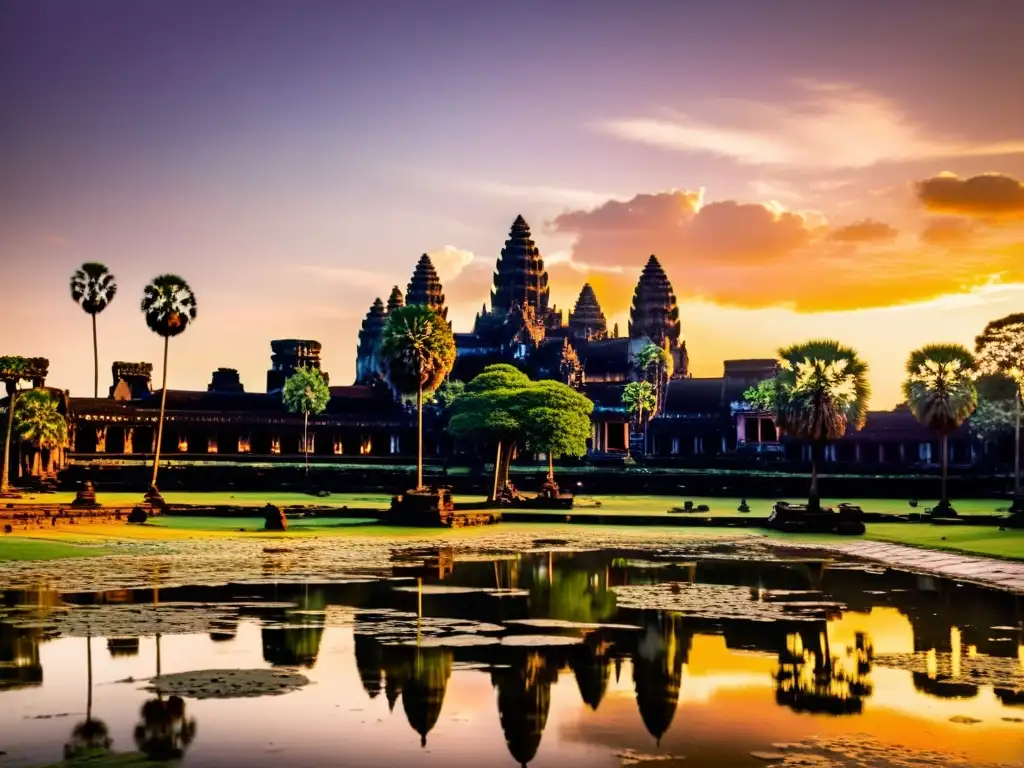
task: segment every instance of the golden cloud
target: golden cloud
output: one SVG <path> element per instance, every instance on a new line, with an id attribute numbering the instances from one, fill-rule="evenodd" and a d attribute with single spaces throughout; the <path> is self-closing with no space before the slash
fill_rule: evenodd
<path id="1" fill-rule="evenodd" d="M 942 217 L 928 220 L 919 236 L 921 241 L 929 245 L 949 247 L 966 244 L 976 232 L 977 228 L 974 222 L 960 218 L 950 217 Z"/>
<path id="2" fill-rule="evenodd" d="M 828 234 L 828 239 L 837 242 L 855 243 L 874 242 L 881 242 L 894 240 L 899 234 L 898 230 L 886 223 L 870 219 L 866 219 L 846 226 L 835 228 Z"/>
<path id="3" fill-rule="evenodd" d="M 1024 184 L 1013 178 L 1002 174 L 992 173 L 962 179 L 954 175 L 944 174 L 917 182 L 917 196 L 927 210 L 932 212 L 982 218 L 996 218 L 1024 216 Z"/>
<path id="4" fill-rule="evenodd" d="M 811 224 L 805 216 L 732 201 L 699 204 L 694 193 L 670 192 L 638 195 L 628 202 L 610 202 L 589 211 L 569 211 L 549 224 L 554 231 L 576 237 L 571 257 L 577 270 L 560 270 L 576 287 L 586 280 L 592 282 L 607 316 L 628 307 L 637 275 L 650 254 L 656 254 L 665 268 L 680 300 L 699 298 L 720 304 L 751 308 L 786 306 L 802 311 L 833 311 L 904 304 L 968 290 L 995 280 L 1024 283 L 1024 265 L 1014 244 L 957 250 L 939 264 L 927 248 L 902 248 L 895 241 L 895 228 L 869 220 L 831 231 Z M 622 268 L 620 275 L 579 274 L 585 266 Z"/>

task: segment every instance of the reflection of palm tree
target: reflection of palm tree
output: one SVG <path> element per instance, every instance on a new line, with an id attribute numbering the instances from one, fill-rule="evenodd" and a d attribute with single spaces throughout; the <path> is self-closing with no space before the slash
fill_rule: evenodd
<path id="1" fill-rule="evenodd" d="M 639 712 L 647 730 L 658 742 L 668 730 L 676 712 L 683 668 L 688 656 L 689 642 L 682 629 L 682 616 L 678 614 L 664 614 L 659 616 L 656 622 L 647 625 L 644 635 L 640 640 L 633 663 L 634 684 Z"/>
<path id="2" fill-rule="evenodd" d="M 148 700 L 143 704 L 141 711 L 142 722 L 137 725 L 134 732 L 135 743 L 142 753 L 151 760 L 162 761 L 180 759 L 194 739 L 196 731 L 195 719 L 186 717 L 184 700 L 177 696 L 171 696 L 166 701 L 159 697 Z"/>
<path id="3" fill-rule="evenodd" d="M 89 753 L 102 752 L 109 752 L 112 742 L 109 734 L 109 730 L 104 721 L 92 719 L 92 691 L 93 679 L 92 668 L 91 635 L 87 635 L 86 639 L 87 653 L 87 709 L 85 721 L 76 724 L 71 735 L 71 741 L 65 744 L 64 750 L 65 758 L 69 759 Z"/>
<path id="4" fill-rule="evenodd" d="M 538 579 L 533 582 L 530 591 L 531 615 L 548 618 L 585 623 L 600 623 L 614 615 L 616 607 L 616 594 L 608 589 L 605 569 L 590 570 L 548 567 L 548 579 Z"/>
<path id="5" fill-rule="evenodd" d="M 837 715 L 858 714 L 862 711 L 864 699 L 871 695 L 872 687 L 869 677 L 872 665 L 872 646 L 864 633 L 857 633 L 854 647 L 846 650 L 845 658 L 832 655 L 826 627 L 817 630 L 791 634 L 787 638 L 787 649 L 780 654 L 779 667 L 775 674 L 776 701 L 798 712 L 824 713 Z"/>
<path id="6" fill-rule="evenodd" d="M 492 682 L 498 691 L 498 705 L 500 720 L 510 755 L 522 766 L 526 766 L 535 756 L 540 744 L 550 708 L 550 691 L 552 683 L 557 680 L 557 668 L 547 662 L 540 653 L 535 652 L 527 655 L 521 664 L 507 668 L 495 668 L 492 672 Z"/>

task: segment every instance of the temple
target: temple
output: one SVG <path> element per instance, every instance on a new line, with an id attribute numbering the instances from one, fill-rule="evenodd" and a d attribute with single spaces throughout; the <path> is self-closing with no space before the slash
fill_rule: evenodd
<path id="1" fill-rule="evenodd" d="M 568 316 L 551 304 L 548 272 L 525 219 L 516 217 L 496 261 L 489 301 L 476 316 L 471 332 L 454 332 L 458 353 L 451 377 L 468 381 L 490 363 L 511 363 L 535 378 L 558 379 L 584 392 L 595 404 L 589 452 L 590 461 L 619 461 L 641 449 L 642 427 L 631 420 L 622 403 L 623 387 L 640 377 L 637 355 L 647 344 L 656 344 L 673 356 L 673 370 L 663 389 L 659 414 L 648 424 L 646 452 L 650 460 L 697 467 L 760 465 L 767 457 L 801 468 L 809 459 L 810 446 L 780 434 L 770 413 L 756 411 L 744 402 L 744 390 L 775 374 L 775 359 L 724 360 L 721 377 L 693 378 L 675 292 L 657 256 L 650 255 L 636 282 L 625 337 L 609 325 L 593 286 L 585 284 Z M 168 390 L 163 454 L 185 464 L 192 456 L 199 466 L 212 466 L 211 455 L 242 462 L 287 461 L 301 455 L 302 417 L 285 410 L 280 393 L 285 381 L 299 366 L 321 367 L 321 344 L 311 339 L 272 340 L 264 393 L 247 388 L 235 368 L 217 368 L 203 391 Z M 404 305 L 427 305 L 447 317 L 444 289 L 429 255 L 418 259 L 404 295 L 398 285 L 372 303 L 358 331 L 355 381 L 352 386 L 332 386 L 328 409 L 309 422 L 312 457 L 317 462 L 408 458 L 415 455 L 415 416 L 410 407 L 395 400 L 389 388 L 380 386 L 379 344 L 389 314 Z M 71 447 L 58 457 L 58 463 L 115 470 L 153 454 L 161 392 L 152 387 L 153 366 L 147 362 L 114 362 L 108 398 L 63 396 L 62 407 L 71 420 Z M 940 442 L 904 408 L 868 414 L 867 427 L 827 446 L 824 460 L 837 472 L 844 466 L 888 468 L 936 465 L 940 460 Z M 448 462 L 453 456 L 472 457 L 471 447 L 455 445 L 445 433 L 439 413 L 427 413 L 425 455 L 430 460 Z M 1006 447 L 973 440 L 967 424 L 950 437 L 950 464 L 971 467 L 993 448 L 1005 453 Z M 33 383 L 42 386 L 45 376 L 35 376 Z"/>

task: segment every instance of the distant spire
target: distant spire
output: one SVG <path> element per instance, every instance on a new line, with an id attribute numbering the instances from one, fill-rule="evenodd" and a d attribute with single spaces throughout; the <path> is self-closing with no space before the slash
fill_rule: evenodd
<path id="1" fill-rule="evenodd" d="M 387 303 L 387 311 L 389 315 L 392 312 L 396 309 L 404 306 L 404 298 L 399 286 L 395 285 L 392 290 Z"/>
<path id="2" fill-rule="evenodd" d="M 377 355 L 381 336 L 387 320 L 385 308 L 382 300 L 378 297 L 372 304 L 363 321 L 358 336 L 357 359 L 356 365 L 357 373 L 356 384 L 363 384 L 369 383 L 375 380 L 379 374 L 379 368 Z"/>
<path id="3" fill-rule="evenodd" d="M 423 254 L 417 264 L 406 292 L 406 304 L 411 305 L 424 305 L 433 309 L 447 319 L 447 309 L 445 305 L 445 298 L 440 280 L 431 259 L 427 254 Z"/>
<path id="4" fill-rule="evenodd" d="M 590 284 L 585 283 L 578 298 L 575 306 L 569 316 L 569 328 L 573 336 L 579 339 L 604 339 L 607 335 L 607 324 L 606 319 L 598 303 L 595 292 Z"/>
<path id="5" fill-rule="evenodd" d="M 541 254 L 532 238 L 530 227 L 520 214 L 515 220 L 496 264 L 491 297 L 492 310 L 508 313 L 515 306 L 531 306 L 539 317 L 548 313 L 549 294 L 548 277 Z"/>
<path id="6" fill-rule="evenodd" d="M 667 340 L 671 349 L 678 348 L 681 334 L 677 301 L 669 280 L 656 256 L 651 255 L 641 274 L 635 290 L 630 314 L 629 333 L 631 338 L 649 338 L 656 344 L 661 345 Z"/>

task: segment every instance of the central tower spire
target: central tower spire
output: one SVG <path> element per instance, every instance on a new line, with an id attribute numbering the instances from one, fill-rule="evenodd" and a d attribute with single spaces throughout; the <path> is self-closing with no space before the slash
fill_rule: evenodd
<path id="1" fill-rule="evenodd" d="M 530 227 L 520 214 L 512 225 L 509 236 L 496 263 L 491 299 L 492 311 L 507 313 L 515 306 L 523 307 L 532 306 L 539 317 L 548 311 L 549 294 L 548 277 L 541 254 L 532 238 Z"/>

